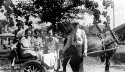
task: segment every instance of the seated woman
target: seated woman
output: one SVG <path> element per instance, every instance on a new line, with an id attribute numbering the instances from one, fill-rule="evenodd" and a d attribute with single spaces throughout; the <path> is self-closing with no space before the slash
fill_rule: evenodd
<path id="1" fill-rule="evenodd" d="M 39 60 L 42 60 L 43 50 L 42 49 L 43 47 L 42 38 L 39 37 L 40 33 L 40 30 L 39 29 L 35 29 L 34 34 L 36 36 L 32 37 L 31 41 L 32 45 L 33 48 L 34 46 L 36 53 L 37 51 L 38 55 Z"/>
<path id="2" fill-rule="evenodd" d="M 21 48 L 20 53 L 21 51 L 21 56 L 23 57 L 36 56 L 37 58 L 37 54 L 34 50 L 34 48 L 31 48 L 31 30 L 27 29 L 25 31 L 25 35 L 26 36 L 22 37 L 21 42 Z"/>
<path id="3" fill-rule="evenodd" d="M 58 52 L 58 39 L 53 36 L 53 33 L 51 29 L 48 33 L 49 37 L 47 38 L 46 45 L 48 49 L 48 54 L 43 54 L 43 59 L 45 63 L 53 69 L 57 70 L 57 66 Z"/>

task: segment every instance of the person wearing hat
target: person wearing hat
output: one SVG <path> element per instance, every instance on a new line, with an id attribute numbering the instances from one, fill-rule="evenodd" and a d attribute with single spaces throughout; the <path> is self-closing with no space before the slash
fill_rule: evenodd
<path id="1" fill-rule="evenodd" d="M 85 31 L 79 28 L 80 27 L 79 23 L 76 23 L 76 22 L 72 24 L 72 31 L 68 37 L 66 38 L 68 39 L 66 44 L 65 45 L 63 49 L 64 53 L 64 57 L 71 56 L 70 64 L 73 71 L 74 72 L 79 72 L 79 68 L 81 63 L 82 63 L 83 59 L 82 57 L 84 56 L 82 55 L 87 56 L 87 40 Z M 63 66 L 65 66 L 67 62 L 66 62 L 64 58 L 63 62 Z M 66 71 L 65 69 L 64 72 Z"/>
<path id="2" fill-rule="evenodd" d="M 15 30 L 13 34 L 15 35 L 13 42 L 13 45 L 11 47 L 11 56 L 13 61 L 11 65 L 12 71 L 14 69 L 14 65 L 15 55 L 15 50 L 17 50 L 17 48 L 21 47 L 21 42 L 20 44 L 21 39 L 24 35 L 24 31 L 22 22 L 18 20 L 16 25 L 18 28 L 19 29 Z"/>
<path id="3" fill-rule="evenodd" d="M 15 30 L 13 34 L 15 35 L 13 42 L 13 45 L 11 46 L 11 50 L 14 51 L 12 50 L 20 46 L 20 41 L 21 39 L 24 35 L 23 25 L 19 20 L 18 23 L 15 25 L 19 28 L 16 30 Z M 12 54 L 13 54 L 13 53 L 12 52 Z"/>
<path id="4" fill-rule="evenodd" d="M 24 33 L 23 24 L 20 22 L 18 22 L 16 26 L 18 27 L 18 29 L 14 31 L 15 37 L 13 43 L 17 43 L 24 35 Z"/>

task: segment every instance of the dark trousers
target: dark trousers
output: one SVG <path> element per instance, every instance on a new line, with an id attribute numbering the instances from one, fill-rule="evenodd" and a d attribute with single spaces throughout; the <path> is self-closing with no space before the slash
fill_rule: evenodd
<path id="1" fill-rule="evenodd" d="M 74 72 L 78 72 L 79 70 L 79 66 L 82 61 L 83 61 L 82 56 L 83 51 L 82 46 L 78 45 L 77 46 L 73 45 L 69 45 L 71 46 L 64 52 L 64 55 L 63 66 L 66 66 L 67 63 L 69 59 L 70 59 L 70 62 L 69 63 L 73 71 Z M 69 57 L 70 57 L 70 58 L 69 58 Z"/>

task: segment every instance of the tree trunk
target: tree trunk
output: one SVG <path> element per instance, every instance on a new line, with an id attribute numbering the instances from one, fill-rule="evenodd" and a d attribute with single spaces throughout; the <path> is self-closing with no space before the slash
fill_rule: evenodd
<path id="1" fill-rule="evenodd" d="M 54 22 L 52 22 L 52 28 L 54 37 L 55 36 L 56 30 L 56 23 Z"/>

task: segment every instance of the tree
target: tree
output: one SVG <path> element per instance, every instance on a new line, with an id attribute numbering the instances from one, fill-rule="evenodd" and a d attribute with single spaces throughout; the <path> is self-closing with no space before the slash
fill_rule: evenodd
<path id="1" fill-rule="evenodd" d="M 60 22 L 61 19 L 65 13 L 66 12 L 70 9 L 79 5 L 83 3 L 83 1 L 77 0 L 29 0 L 26 2 L 21 1 L 16 5 L 13 4 L 11 0 L 3 0 L 3 4 L 2 4 L 5 8 L 7 11 L 5 15 L 6 15 L 8 21 L 11 25 L 9 26 L 13 26 L 12 21 L 13 23 L 11 15 L 14 16 L 15 20 L 16 19 L 20 16 L 20 17 L 24 17 L 26 20 L 25 24 L 27 24 L 28 26 L 29 22 L 29 16 L 33 16 L 41 19 L 41 21 L 46 22 L 50 22 L 52 23 L 52 27 L 55 33 L 57 25 L 57 24 L 55 23 Z"/>
<path id="2" fill-rule="evenodd" d="M 34 16 L 32 17 L 40 18 L 42 22 L 51 22 L 52 24 L 51 29 L 52 27 L 53 31 L 58 33 L 59 32 L 64 33 L 68 30 L 72 30 L 70 28 L 70 23 L 65 21 L 71 20 L 78 17 L 75 16 L 76 15 L 81 12 L 85 12 L 86 11 L 77 8 L 78 6 L 83 5 L 85 6 L 85 9 L 92 13 L 94 17 L 93 24 L 97 24 L 101 22 L 100 17 L 101 13 L 102 14 L 98 8 L 98 3 L 93 1 L 87 0 L 28 0 L 24 2 L 25 1 L 21 1 L 16 5 L 14 5 L 11 0 L 4 0 L 3 6 L 4 5 L 7 11 L 6 16 L 9 23 L 13 22 L 11 16 L 14 16 L 15 19 L 18 19 L 18 17 L 22 17 L 25 18 L 26 21 L 25 24 L 30 24 L 29 20 L 29 16 Z M 9 5 L 9 6 L 7 5 L 8 3 Z M 73 14 L 74 16 L 72 16 Z"/>
<path id="3" fill-rule="evenodd" d="M 95 18 L 95 22 L 99 22 L 99 16 L 100 12 L 96 9 L 98 6 L 97 4 L 92 1 L 84 0 L 85 1 L 75 0 L 36 0 L 34 3 L 35 7 L 39 9 L 40 8 L 42 7 L 42 10 L 41 14 L 42 12 L 41 20 L 46 21 L 48 21 L 52 23 L 52 27 L 54 30 L 55 31 L 65 30 L 66 25 L 61 25 L 60 22 L 62 19 L 66 19 L 68 18 L 64 17 L 66 13 L 69 14 L 70 12 L 70 11 L 74 13 L 75 15 L 76 13 L 77 12 L 71 11 L 73 8 L 83 4 L 85 4 L 85 7 L 91 11 L 93 11 L 93 14 Z M 75 11 L 78 11 L 77 14 L 79 11 L 78 9 L 76 10 L 75 8 Z M 64 27 L 64 29 L 60 29 L 63 27 Z M 57 23 L 58 22 L 60 23 Z M 57 29 L 59 30 L 56 30 Z"/>
<path id="4" fill-rule="evenodd" d="M 52 23 L 52 27 L 54 31 L 55 32 L 56 32 L 57 22 L 60 22 L 65 13 L 72 8 L 77 6 L 83 3 L 83 1 L 77 0 L 32 0 L 30 3 L 26 4 L 25 4 L 22 2 L 21 2 L 15 7 L 20 8 L 18 9 L 15 9 L 16 15 L 21 16 L 25 16 L 26 20 L 28 21 L 26 21 L 28 24 L 29 16 L 30 15 L 31 15 L 35 17 L 38 17 L 42 20 L 40 21 L 46 22 L 50 22 Z M 20 9 L 21 9 L 22 10 L 18 10 Z"/>

